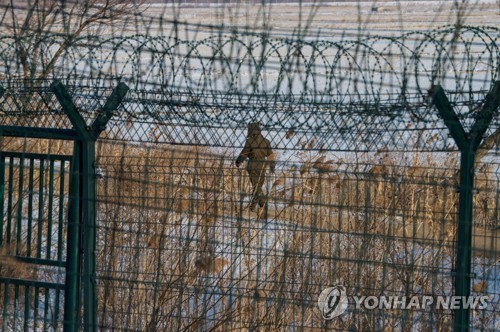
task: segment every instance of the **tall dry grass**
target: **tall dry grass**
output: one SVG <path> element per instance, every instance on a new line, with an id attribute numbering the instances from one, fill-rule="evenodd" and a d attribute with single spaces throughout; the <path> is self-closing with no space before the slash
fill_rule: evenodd
<path id="1" fill-rule="evenodd" d="M 98 317 L 100 329 L 149 330 L 287 330 L 302 327 L 306 329 L 411 330 L 415 328 L 448 331 L 452 323 L 452 311 L 434 310 L 356 310 L 351 307 L 347 315 L 331 322 L 323 320 L 316 304 L 319 293 L 327 286 L 343 284 L 351 295 L 449 295 L 453 293 L 452 275 L 458 202 L 456 156 L 450 155 L 443 162 L 433 162 L 431 153 L 413 154 L 409 162 L 402 162 L 404 155 L 397 153 L 363 156 L 346 153 L 340 157 L 332 151 L 298 150 L 295 161 L 281 162 L 278 171 L 266 179 L 267 206 L 256 213 L 249 212 L 250 186 L 246 172 L 233 166 L 234 157 L 217 153 L 207 147 L 133 144 L 122 144 L 112 141 L 100 141 L 97 148 L 98 164 L 97 197 L 97 271 Z M 475 227 L 490 227 L 496 210 L 488 204 L 496 199 L 491 188 L 497 184 L 486 169 L 478 172 L 477 188 L 482 189 L 475 197 Z M 2 150 L 67 154 L 71 153 L 71 144 L 65 141 L 55 145 L 51 142 L 3 139 Z M 42 278 L 47 272 L 37 271 L 25 276 L 27 269 L 11 269 L 7 263 L 1 269 L 12 278 Z M 474 324 L 491 324 L 495 317 L 495 310 L 475 316 Z M 477 293 L 488 293 L 488 275 L 473 281 Z M 15 259 L 10 251 L 5 262 Z"/>
<path id="2" fill-rule="evenodd" d="M 298 166 L 285 163 L 279 171 L 267 179 L 268 206 L 255 214 L 248 211 L 250 187 L 245 171 L 235 168 L 231 157 L 217 154 L 206 148 L 197 147 L 116 145 L 104 142 L 99 149 L 99 164 L 105 175 L 99 186 L 99 235 L 100 321 L 104 329 L 118 325 L 138 330 L 147 329 L 212 330 L 235 329 L 280 330 L 301 326 L 316 329 L 335 326 L 342 329 L 372 330 L 389 329 L 436 328 L 440 331 L 449 330 L 452 320 L 452 311 L 353 311 L 343 320 L 332 323 L 322 320 L 315 301 L 322 289 L 334 283 L 344 284 L 350 294 L 371 295 L 450 295 L 453 291 L 451 272 L 454 258 L 458 194 L 456 190 L 456 169 L 433 165 L 423 156 L 417 156 L 407 165 L 398 164 L 400 155 L 385 154 L 381 163 L 330 159 L 327 152 L 314 154 Z"/>

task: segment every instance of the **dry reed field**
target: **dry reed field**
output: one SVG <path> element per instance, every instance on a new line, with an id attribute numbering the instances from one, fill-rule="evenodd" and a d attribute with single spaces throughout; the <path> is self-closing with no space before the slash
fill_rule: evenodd
<path id="1" fill-rule="evenodd" d="M 156 148 L 103 144 L 99 149 L 104 184 L 99 187 L 99 212 L 105 217 L 99 220 L 100 264 L 102 321 L 116 326 L 117 321 L 123 322 L 123 328 L 160 330 L 164 328 L 195 330 L 249 329 L 266 330 L 292 329 L 305 326 L 312 330 L 333 327 L 340 329 L 377 330 L 381 327 L 405 330 L 417 326 L 445 331 L 450 327 L 451 312 L 396 312 L 370 311 L 353 313 L 352 318 L 330 325 L 321 318 L 315 302 L 326 281 L 341 283 L 350 289 L 367 295 L 398 294 L 403 290 L 408 294 L 450 294 L 452 286 L 451 276 L 442 269 L 451 267 L 455 247 L 457 194 L 454 189 L 457 179 L 456 167 L 429 165 L 418 156 L 407 166 L 398 165 L 400 156 L 383 155 L 383 165 L 353 160 L 327 160 L 328 152 L 314 152 L 298 167 L 287 165 L 267 179 L 268 206 L 253 214 L 248 210 L 250 187 L 247 175 L 233 166 L 234 159 L 199 147 L 172 147 Z M 476 211 L 475 231 L 486 230 L 489 235 L 497 210 L 487 203 Z M 494 188 L 486 171 L 480 181 L 483 190 L 480 200 L 495 200 Z M 474 323 L 490 325 L 497 314 L 483 311 Z M 497 256 L 483 247 L 476 252 L 478 259 L 491 262 Z M 486 288 L 490 276 L 476 282 Z M 447 164 L 454 165 L 455 160 L 445 160 Z"/>

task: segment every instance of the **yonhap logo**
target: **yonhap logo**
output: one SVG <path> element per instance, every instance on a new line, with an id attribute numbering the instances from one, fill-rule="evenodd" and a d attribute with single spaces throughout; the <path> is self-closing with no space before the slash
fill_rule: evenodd
<path id="1" fill-rule="evenodd" d="M 323 290 L 319 296 L 318 300 L 318 304 L 320 311 L 321 309 L 322 317 L 326 320 L 330 320 L 343 314 L 347 310 L 348 304 L 348 300 L 345 287 L 340 285 L 335 286 L 327 288 Z"/>
<path id="2" fill-rule="evenodd" d="M 425 295 L 405 296 L 393 295 L 387 296 L 383 295 L 375 296 L 359 296 L 353 295 L 351 298 L 355 306 L 356 310 L 369 310 L 384 309 L 389 310 L 393 309 L 406 310 L 424 310 L 430 307 L 434 309 L 443 310 L 449 309 L 453 310 L 462 308 L 467 309 L 479 310 L 486 309 L 491 300 L 490 296 L 437 296 Z M 338 285 L 333 287 L 329 287 L 323 290 L 319 296 L 318 303 L 323 319 L 330 320 L 345 313 L 349 304 L 346 288 L 342 285 Z"/>

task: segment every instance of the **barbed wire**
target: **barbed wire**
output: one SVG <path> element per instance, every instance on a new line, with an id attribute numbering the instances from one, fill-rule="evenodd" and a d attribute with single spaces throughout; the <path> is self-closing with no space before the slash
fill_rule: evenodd
<path id="1" fill-rule="evenodd" d="M 72 88 L 72 92 L 83 113 L 95 110 L 95 100 L 103 100 L 102 87 L 110 88 L 119 79 L 133 88 L 113 120 L 117 128 L 131 119 L 148 125 L 131 126 L 125 135 L 115 130 L 114 139 L 137 139 L 148 142 L 152 131 L 159 130 L 165 133 L 163 140 L 172 140 L 165 132 L 183 127 L 190 132 L 179 144 L 200 144 L 225 146 L 229 143 L 213 142 L 213 130 L 197 130 L 201 128 L 240 128 L 250 121 L 260 121 L 267 130 L 302 130 L 321 135 L 328 142 L 346 142 L 339 150 L 354 148 L 367 151 L 387 146 L 406 148 L 414 144 L 413 149 L 428 149 L 423 142 L 432 142 L 432 148 L 443 151 L 454 147 L 445 131 L 438 132 L 444 126 L 430 103 L 428 90 L 434 84 L 441 84 L 445 89 L 465 128 L 469 128 L 489 89 L 498 76 L 500 53 L 498 42 L 500 35 L 498 27 L 445 27 L 427 32 L 411 32 L 398 37 L 372 37 L 356 40 L 331 41 L 273 37 L 267 34 L 218 35 L 198 40 L 188 40 L 146 35 L 79 38 L 68 45 L 53 73 L 54 78 L 64 78 Z M 11 37 L 2 37 L 0 44 L 7 74 L 19 70 Z M 49 35 L 41 42 L 50 53 L 50 46 L 64 41 L 61 35 Z M 13 89 L 23 89 L 23 84 L 12 75 L 5 83 Z M 427 128 L 430 136 L 423 139 L 418 131 Z M 401 134 L 388 136 L 382 134 L 389 131 Z M 408 133 L 415 130 L 415 137 Z M 437 135 L 440 139 L 429 140 Z"/>
<path id="2" fill-rule="evenodd" d="M 411 95 L 425 96 L 431 84 L 440 84 L 453 91 L 460 91 L 464 94 L 489 89 L 490 85 L 498 76 L 499 28 L 465 26 L 460 28 L 446 27 L 428 32 L 412 32 L 396 37 L 372 37 L 356 40 L 345 40 L 335 41 L 292 38 L 277 38 L 266 34 L 252 35 L 217 35 L 199 40 L 180 40 L 176 38 L 146 35 L 101 37 L 81 37 L 71 42 L 64 50 L 65 54 L 53 73 L 54 77 L 83 81 L 87 79 L 100 80 L 121 78 L 136 88 L 181 89 L 200 94 L 208 94 L 221 92 L 271 96 L 298 95 L 311 102 L 333 102 L 344 99 L 378 100 L 387 94 L 404 96 Z M 12 79 L 19 70 L 13 38 L 5 36 L 0 39 L 0 48 L 7 79 Z M 42 49 L 50 54 L 54 46 L 66 41 L 62 35 L 49 35 L 39 42 Z"/>

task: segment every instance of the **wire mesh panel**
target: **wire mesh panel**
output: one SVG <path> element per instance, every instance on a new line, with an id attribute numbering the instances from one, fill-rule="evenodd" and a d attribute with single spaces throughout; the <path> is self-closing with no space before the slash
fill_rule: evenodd
<path id="1" fill-rule="evenodd" d="M 451 304 L 407 308 L 410 298 L 429 296 L 436 298 L 453 296 L 457 222 L 459 152 L 443 145 L 444 129 L 437 119 L 435 126 L 403 119 L 394 115 L 369 121 L 360 112 L 358 125 L 342 132 L 342 127 L 357 115 L 356 108 L 345 111 L 310 105 L 310 123 L 328 114 L 330 129 L 315 129 L 308 122 L 297 128 L 262 123 L 262 135 L 271 142 L 275 173 L 266 168 L 263 189 L 266 202 L 252 211 L 253 187 L 247 163 L 236 168 L 235 162 L 248 140 L 247 123 L 233 126 L 217 119 L 201 127 L 184 122 L 183 114 L 213 106 L 197 102 L 177 108 L 179 116 L 172 115 L 169 102 L 154 107 L 154 114 L 171 117 L 157 125 L 156 120 L 119 122 L 109 128 L 108 137 L 98 145 L 98 267 L 99 321 L 101 328 L 173 330 L 248 329 L 276 330 L 301 328 L 350 330 L 355 329 L 450 329 L 454 316 Z M 324 320 L 317 304 L 320 292 L 331 285 L 342 285 L 350 297 L 347 313 L 335 320 Z M 497 235 L 492 230 L 475 222 L 473 246 L 480 246 L 485 235 L 492 241 L 487 247 L 489 255 L 474 255 L 479 267 L 489 271 L 495 268 Z M 487 282 L 490 286 L 475 294 L 491 294 L 490 307 L 472 320 L 475 327 L 487 322 L 493 329 L 497 321 L 495 274 L 478 274 L 475 283 Z M 248 122 L 278 116 L 284 106 L 272 108 L 249 109 Z M 130 115 L 139 104 L 132 91 L 122 108 Z M 154 105 L 155 93 L 142 93 L 142 105 Z M 432 112 L 432 106 L 422 102 L 420 112 Z M 490 184 L 498 188 L 497 178 L 487 174 Z M 134 137 L 133 144 L 122 142 L 123 137 Z M 228 104 L 236 109 L 244 109 L 244 105 Z M 385 304 L 378 299 L 384 296 L 390 299 Z"/>
<path id="2" fill-rule="evenodd" d="M 483 160 L 476 165 L 474 205 L 474 220 L 473 237 L 475 241 L 473 245 L 472 276 L 472 294 L 484 294 L 490 296 L 492 305 L 484 310 L 473 310 L 474 327 L 478 329 L 485 327 L 495 329 L 500 328 L 499 305 L 500 292 L 499 281 L 500 271 L 498 267 L 500 243 L 500 227 L 499 223 L 500 203 L 499 163 L 500 157 L 500 147 L 486 151 L 479 151 L 478 156 Z M 499 131 L 499 124 L 497 120 L 494 130 Z"/>
<path id="3" fill-rule="evenodd" d="M 0 196 L 3 202 L 0 208 L 2 219 L 0 223 L 0 244 L 2 259 L 0 270 L 2 330 L 55 330 L 62 329 L 64 298 L 65 266 L 67 245 L 66 240 L 67 220 L 68 187 L 70 156 L 63 156 L 1 151 L 0 156 Z"/>
<path id="4" fill-rule="evenodd" d="M 366 330 L 451 329 L 457 308 L 452 302 L 458 275 L 456 256 L 463 246 L 457 239 L 459 212 L 461 152 L 430 95 L 431 81 L 443 84 L 451 105 L 466 133 L 472 128 L 496 75 L 495 51 L 464 52 L 464 57 L 433 57 L 435 51 L 451 48 L 455 41 L 452 28 L 437 30 L 424 36 L 410 33 L 400 39 L 370 38 L 349 42 L 309 41 L 261 36 L 212 37 L 193 42 L 139 36 L 122 38 L 127 47 L 114 49 L 113 59 L 135 73 L 130 79 L 134 87 L 115 114 L 97 147 L 97 237 L 98 322 L 101 329 L 162 330 L 213 330 L 232 329 L 281 330 L 310 329 Z M 474 303 L 470 325 L 495 329 L 498 324 L 498 287 L 494 273 L 498 255 L 498 234 L 492 224 L 498 211 L 495 143 L 486 144 L 487 137 L 498 138 L 498 110 L 481 146 L 493 157 L 477 157 L 476 186 L 488 212 L 481 214 L 477 207 L 472 229 L 474 272 L 470 276 Z M 349 302 L 343 314 L 330 320 L 317 304 L 322 292 L 329 288 L 344 291 Z M 468 27 L 460 31 L 459 49 L 483 48 L 481 40 L 495 39 L 486 30 Z M 147 76 L 140 75 L 142 51 L 153 56 Z M 269 145 L 252 147 L 254 126 L 260 127 L 261 142 L 268 141 Z M 487 308 L 480 309 L 476 300 L 487 294 Z M 256 162 L 258 150 L 269 150 L 264 159 Z M 485 62 L 486 70 L 474 72 L 474 65 Z M 149 46 L 147 52 L 133 47 L 138 42 Z M 408 41 L 417 45 L 410 51 Z M 431 297 L 433 303 L 420 304 Z"/>

